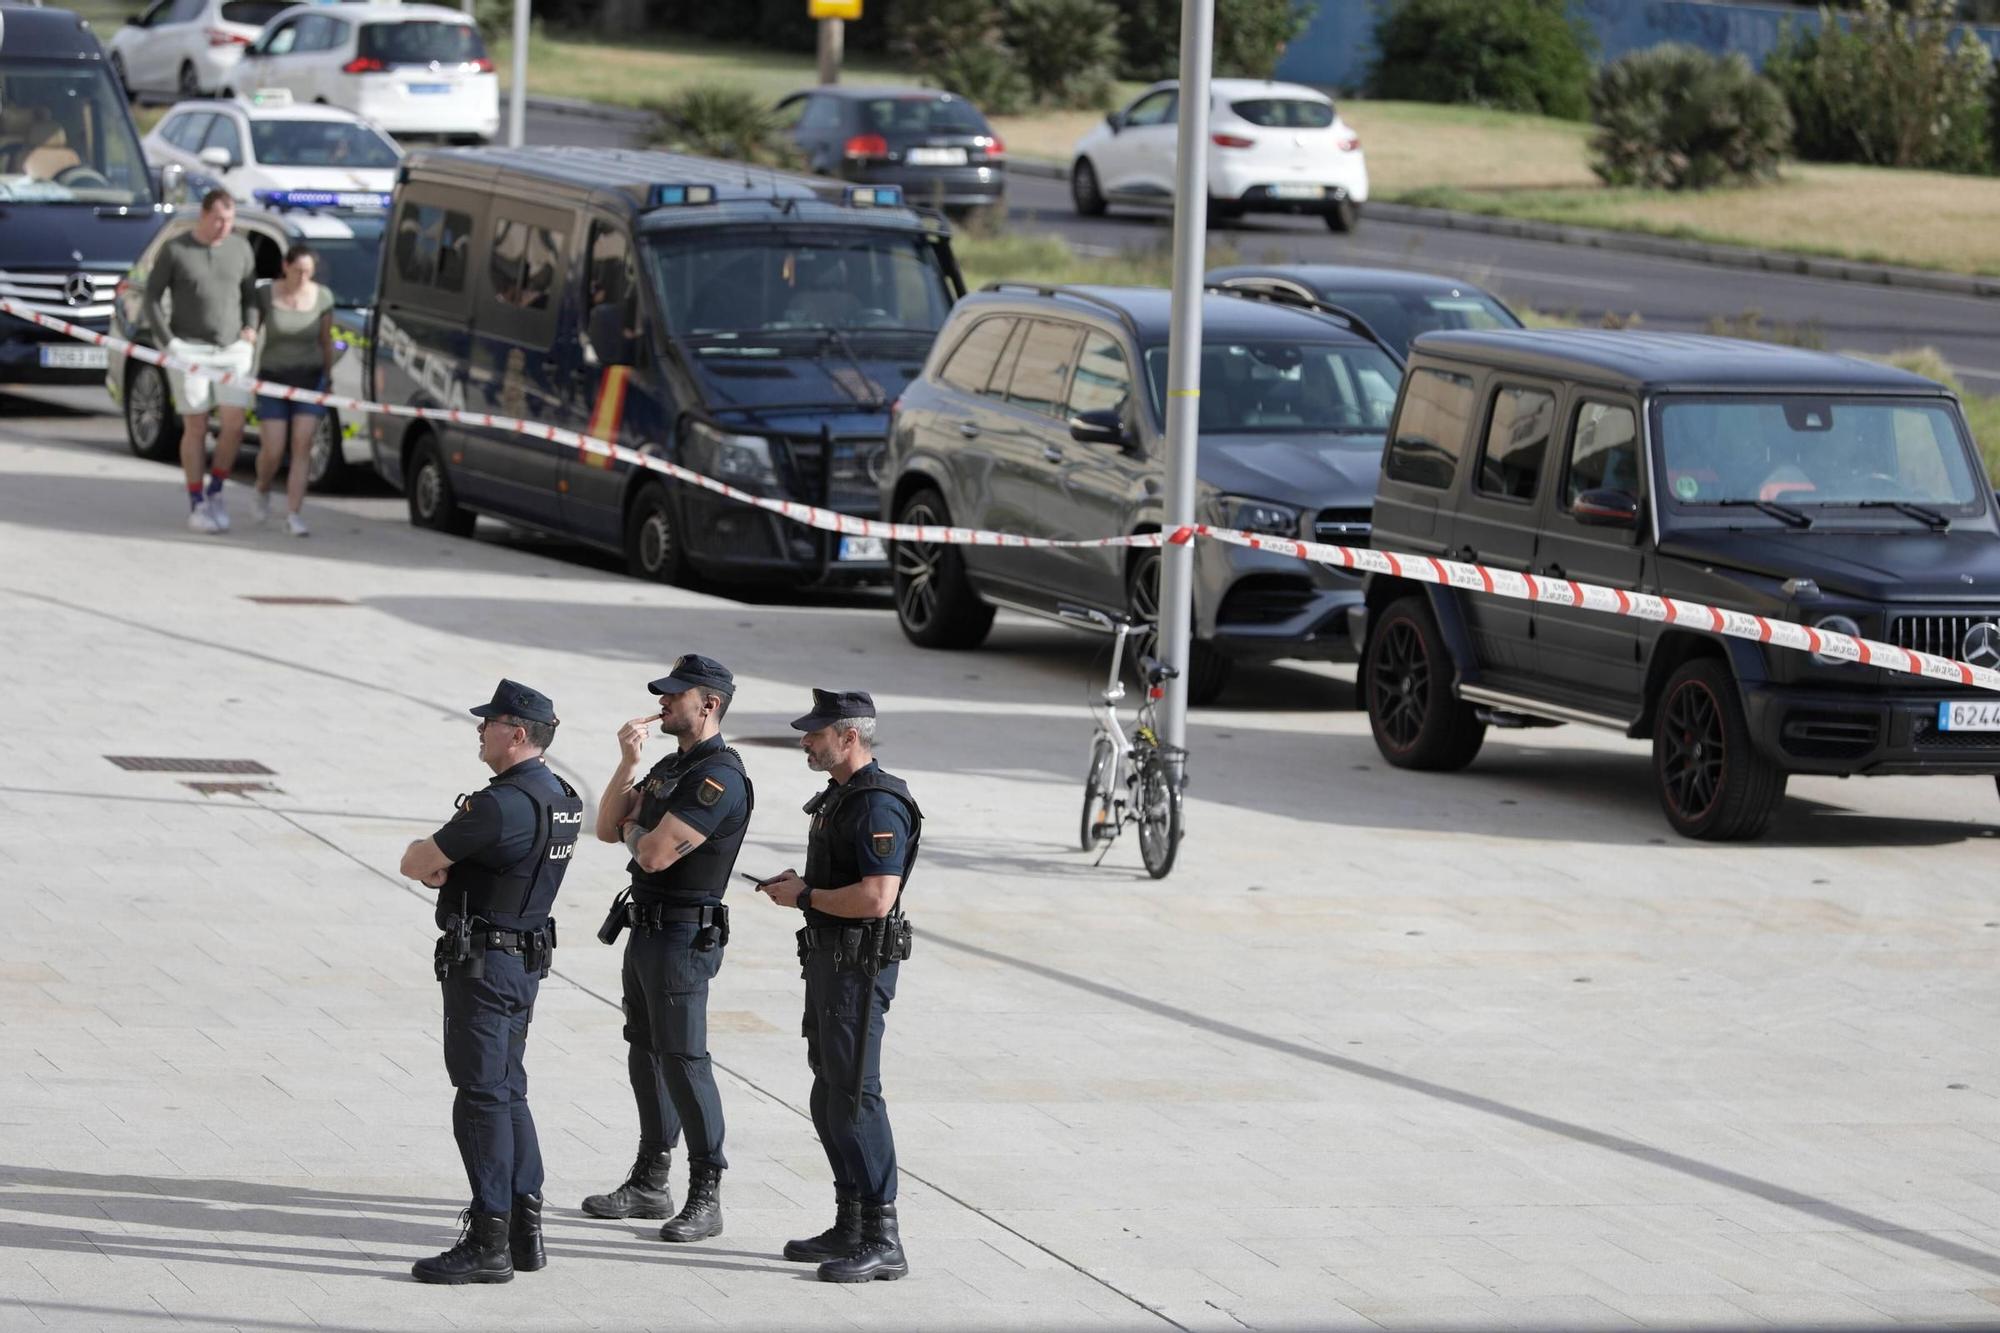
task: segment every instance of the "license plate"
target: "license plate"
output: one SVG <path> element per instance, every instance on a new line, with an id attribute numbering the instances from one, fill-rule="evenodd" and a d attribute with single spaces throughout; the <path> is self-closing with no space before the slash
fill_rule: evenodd
<path id="1" fill-rule="evenodd" d="M 1945 731 L 2000 732 L 2000 700 L 1992 701 L 1944 701 L 1938 705 L 1938 730 Z"/>
<path id="2" fill-rule="evenodd" d="M 408 84 L 408 91 L 413 95 L 444 94 L 452 91 L 452 85 L 445 83 Z"/>
<path id="3" fill-rule="evenodd" d="M 78 369 L 106 369 L 108 362 L 106 349 L 93 346 L 75 346 L 45 345 L 39 350 L 40 365 L 45 368 Z"/>
<path id="4" fill-rule="evenodd" d="M 1319 185 L 1283 184 L 1271 186 L 1270 192 L 1273 197 L 1282 199 L 1315 200 L 1324 198 L 1326 187 Z"/>
<path id="5" fill-rule="evenodd" d="M 968 160 L 967 151 L 961 147 L 913 147 L 906 152 L 906 163 L 915 166 L 964 166 Z"/>
<path id="6" fill-rule="evenodd" d="M 886 550 L 882 538 L 845 536 L 840 539 L 837 556 L 838 561 L 880 561 L 886 559 Z"/>

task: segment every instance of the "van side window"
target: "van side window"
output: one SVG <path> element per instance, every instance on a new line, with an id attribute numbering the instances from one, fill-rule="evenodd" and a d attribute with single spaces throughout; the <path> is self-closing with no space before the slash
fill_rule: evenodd
<path id="1" fill-rule="evenodd" d="M 1385 475 L 1392 480 L 1441 489 L 1451 486 L 1475 404 L 1471 377 L 1421 367 L 1411 372 L 1384 465 Z"/>
<path id="2" fill-rule="evenodd" d="M 1485 495 L 1508 500 L 1532 501 L 1555 425 L 1555 397 L 1539 389 L 1504 387 L 1495 392 L 1476 477 L 1476 490 Z"/>
<path id="3" fill-rule="evenodd" d="M 959 343 L 940 370 L 940 379 L 961 391 L 977 394 L 985 392 L 1015 322 L 1011 317 L 995 317 L 980 321 Z"/>
<path id="4" fill-rule="evenodd" d="M 1572 431 L 1564 492 L 1564 509 L 1571 508 L 1585 491 L 1600 489 L 1624 491 L 1637 497 L 1641 489 L 1635 414 L 1628 407 L 1588 402 L 1579 406 Z"/>
<path id="5" fill-rule="evenodd" d="M 638 330 L 638 277 L 628 237 L 622 228 L 601 221 L 592 223 L 586 268 L 587 302 L 585 330 L 587 338 L 601 365 L 630 365 L 633 361 L 633 342 Z"/>
<path id="6" fill-rule="evenodd" d="M 1064 401 L 1070 372 L 1074 366 L 1081 330 L 1077 326 L 1049 321 L 1034 320 L 1022 344 L 1008 389 L 1007 400 L 1011 405 L 1053 416 Z"/>
<path id="7" fill-rule="evenodd" d="M 527 310 L 547 310 L 562 267 L 563 237 L 554 230 L 496 213 L 489 269 L 492 296 L 499 302 Z"/>
<path id="8" fill-rule="evenodd" d="M 396 222 L 392 254 L 397 276 L 408 287 L 455 293 L 463 291 L 472 222 L 470 214 L 407 200 L 402 205 Z"/>

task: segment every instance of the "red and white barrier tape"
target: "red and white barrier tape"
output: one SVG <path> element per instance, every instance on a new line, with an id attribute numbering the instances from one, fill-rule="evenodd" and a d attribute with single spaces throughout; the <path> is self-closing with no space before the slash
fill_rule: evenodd
<path id="1" fill-rule="evenodd" d="M 259 380 L 252 375 L 221 372 L 71 323 L 10 298 L 0 297 L 0 311 L 145 362 L 244 387 L 266 396 L 315 403 L 352 412 L 441 421 L 517 433 L 650 470 L 822 531 L 926 544 L 1053 548 L 1153 547 L 1184 544 L 1200 537 L 1364 573 L 1378 573 L 1476 592 L 1682 626 L 1969 687 L 2000 693 L 2000 671 L 1849 635 L 1685 601 L 1431 557 L 1303 541 L 1196 524 L 1174 530 L 1095 539 L 1052 539 L 965 528 L 903 524 L 863 518 L 792 501 L 754 495 L 666 460 L 566 428 L 498 414 L 378 403 Z"/>

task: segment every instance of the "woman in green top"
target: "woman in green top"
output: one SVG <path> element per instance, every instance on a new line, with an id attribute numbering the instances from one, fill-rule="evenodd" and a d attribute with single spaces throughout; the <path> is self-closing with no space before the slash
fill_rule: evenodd
<path id="1" fill-rule="evenodd" d="M 330 382 L 335 355 L 332 330 L 333 293 L 314 281 L 316 258 L 308 246 L 296 243 L 285 253 L 283 275 L 257 292 L 262 334 L 256 373 L 259 379 L 298 388 L 324 391 Z M 256 511 L 261 522 L 270 518 L 270 490 L 288 438 L 290 463 L 287 481 L 287 526 L 293 536 L 304 537 L 310 534 L 301 514 L 313 438 L 328 410 L 322 405 L 259 393 L 255 401 L 261 439 L 256 464 Z"/>

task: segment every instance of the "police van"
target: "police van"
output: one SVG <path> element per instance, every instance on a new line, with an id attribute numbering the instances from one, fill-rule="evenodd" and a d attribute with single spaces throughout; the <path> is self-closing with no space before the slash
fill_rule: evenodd
<path id="1" fill-rule="evenodd" d="M 368 376 L 379 401 L 507 415 L 590 433 L 763 495 L 875 517 L 890 405 L 921 369 L 937 330 L 964 287 L 942 218 L 905 206 L 899 192 L 662 152 L 521 148 L 421 150 L 402 167 L 386 239 Z M 519 433 L 380 416 L 372 424 L 376 468 L 406 492 L 413 523 L 464 536 L 480 513 L 622 554 L 634 575 L 665 581 L 696 577 L 800 584 L 884 577 L 887 554 L 880 540 L 826 534 L 634 466 Z"/>

